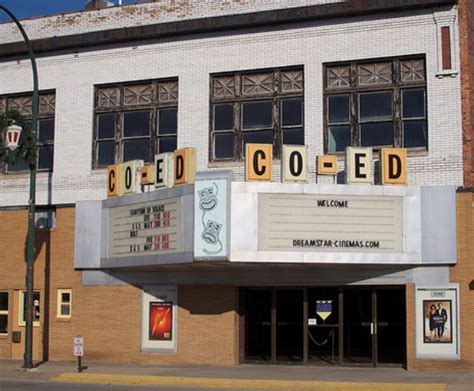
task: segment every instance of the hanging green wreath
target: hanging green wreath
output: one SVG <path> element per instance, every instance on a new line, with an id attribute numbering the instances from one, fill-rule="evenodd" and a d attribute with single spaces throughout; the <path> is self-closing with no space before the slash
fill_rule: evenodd
<path id="1" fill-rule="evenodd" d="M 36 152 L 33 143 L 32 135 L 29 123 L 25 119 L 18 111 L 12 110 L 0 115 L 0 160 L 10 165 L 18 164 L 22 162 L 26 162 L 29 164 L 35 164 L 36 160 Z M 4 145 L 4 138 L 2 137 L 5 132 L 7 127 L 12 124 L 16 124 L 22 128 L 22 142 L 18 147 L 15 152 L 8 153 L 8 149 Z"/>

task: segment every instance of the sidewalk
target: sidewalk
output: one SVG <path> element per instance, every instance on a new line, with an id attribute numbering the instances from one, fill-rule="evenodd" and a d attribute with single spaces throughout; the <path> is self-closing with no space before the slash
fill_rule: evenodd
<path id="1" fill-rule="evenodd" d="M 456 391 L 474 391 L 474 372 L 409 372 L 400 368 L 356 368 L 268 365 L 243 365 L 235 367 L 183 366 L 161 364 L 151 365 L 104 364 L 83 362 L 88 368 L 82 373 L 77 373 L 77 362 L 51 362 L 45 363 L 32 370 L 26 371 L 21 368 L 21 361 L 0 360 L 0 379 L 23 379 L 67 382 L 90 383 L 159 385 L 174 387 L 192 387 L 254 389 L 334 390 L 394 390 L 439 391 L 443 390 Z"/>

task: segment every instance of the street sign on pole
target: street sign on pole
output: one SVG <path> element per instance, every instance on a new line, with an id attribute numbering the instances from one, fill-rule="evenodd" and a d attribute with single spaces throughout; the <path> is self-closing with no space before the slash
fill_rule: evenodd
<path id="1" fill-rule="evenodd" d="M 74 356 L 76 356 L 78 360 L 78 372 L 82 372 L 82 358 L 84 354 L 84 344 L 83 337 L 81 336 L 76 336 L 74 337 L 73 338 L 73 350 Z"/>
<path id="2" fill-rule="evenodd" d="M 81 358 L 84 354 L 84 350 L 83 337 L 81 336 L 77 336 L 73 338 L 73 351 L 75 356 L 80 356 Z"/>

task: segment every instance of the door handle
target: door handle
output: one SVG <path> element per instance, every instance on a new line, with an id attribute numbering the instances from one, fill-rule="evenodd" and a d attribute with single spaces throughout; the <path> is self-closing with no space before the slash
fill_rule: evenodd
<path id="1" fill-rule="evenodd" d="M 373 322 L 371 322 L 370 325 L 371 335 L 376 335 L 377 333 L 377 324 Z"/>

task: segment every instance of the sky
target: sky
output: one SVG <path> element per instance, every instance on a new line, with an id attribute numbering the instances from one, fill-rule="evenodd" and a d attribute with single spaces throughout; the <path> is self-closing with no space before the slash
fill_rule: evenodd
<path id="1" fill-rule="evenodd" d="M 75 11 L 81 10 L 88 0 L 0 0 L 0 5 L 4 6 L 12 12 L 18 19 L 22 19 L 35 16 L 42 16 L 52 14 Z M 7 21 L 11 19 L 3 12 L 0 11 L 0 22 Z M 136 0 L 122 0 L 123 4 L 136 2 Z M 116 0 L 111 0 L 116 4 L 119 2 Z"/>

